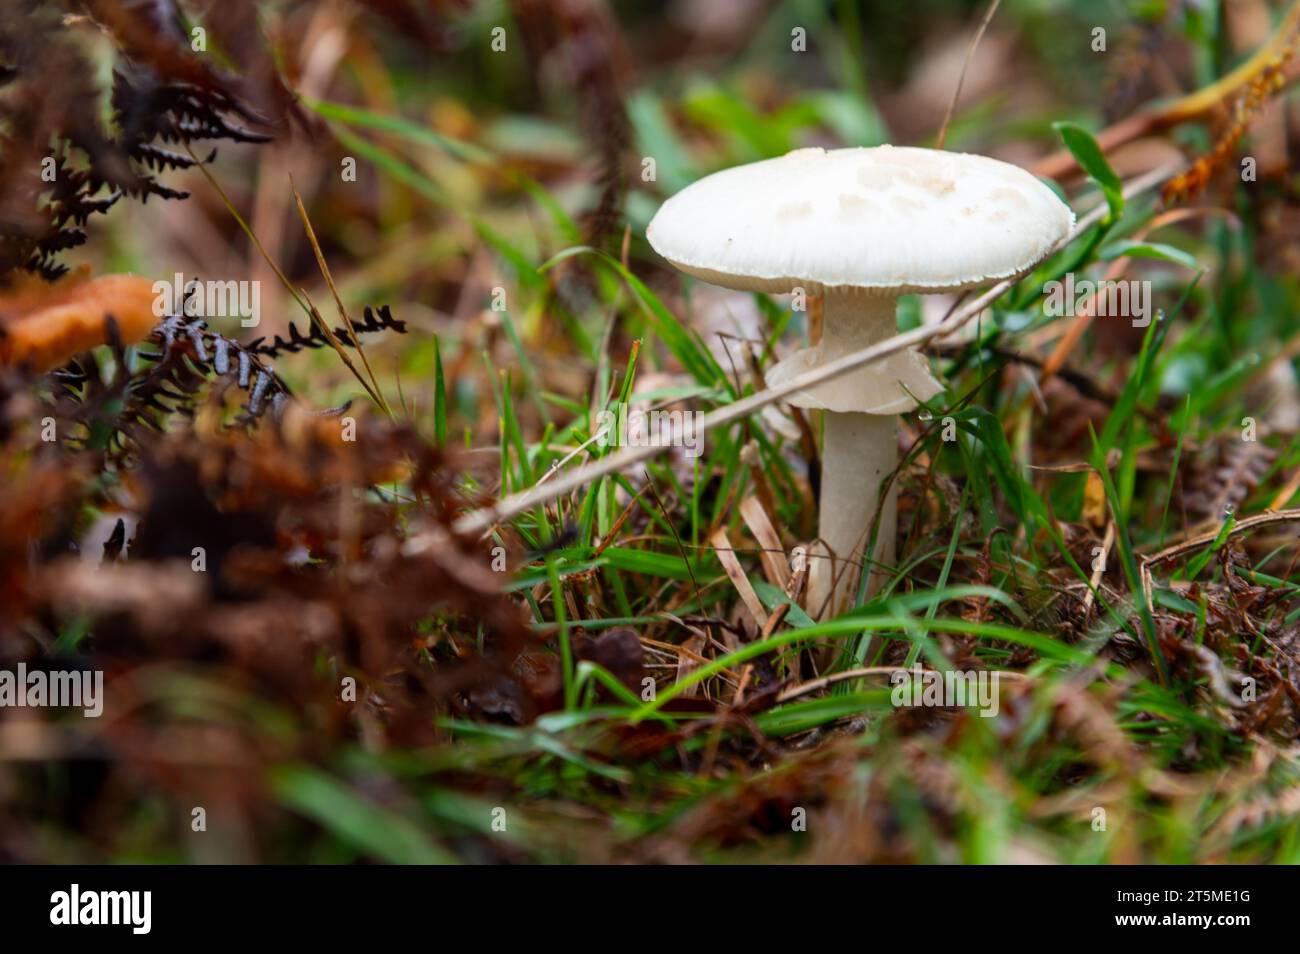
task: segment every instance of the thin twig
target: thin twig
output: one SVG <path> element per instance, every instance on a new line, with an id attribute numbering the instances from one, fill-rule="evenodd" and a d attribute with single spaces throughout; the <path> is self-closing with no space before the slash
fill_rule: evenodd
<path id="1" fill-rule="evenodd" d="M 1300 508 L 1253 515 L 1236 522 L 1227 535 L 1228 539 L 1261 526 L 1300 521 Z M 1220 530 L 1213 530 L 1170 547 L 1155 554 L 1142 559 L 1149 565 L 1161 563 L 1213 543 L 1217 540 Z"/>
<path id="2" fill-rule="evenodd" d="M 885 666 L 877 666 L 846 670 L 810 680 L 783 690 L 776 698 L 776 705 L 823 688 L 829 685 L 843 681 L 873 675 L 901 673 L 909 673 L 913 671 L 905 667 Z M 1016 681 L 1031 681 L 1033 677 L 1021 672 L 1010 670 L 987 670 L 1001 677 Z"/>
<path id="3" fill-rule="evenodd" d="M 1153 611 L 1153 580 L 1150 567 L 1214 543 L 1222 530 L 1212 530 L 1165 549 L 1151 556 L 1139 556 L 1139 576 L 1145 602 L 1149 610 Z M 1254 515 L 1235 523 L 1227 533 L 1225 541 L 1247 531 L 1263 526 L 1300 521 L 1300 508 Z"/>
<path id="4" fill-rule="evenodd" d="M 1110 551 L 1114 543 L 1116 535 L 1116 525 L 1113 519 L 1107 521 L 1102 547 L 1101 559 L 1096 563 L 1089 582 L 1088 591 L 1084 596 L 1083 607 L 1083 615 L 1086 620 L 1090 615 L 1096 594 L 1098 593 L 1105 570 Z"/>
<path id="5" fill-rule="evenodd" d="M 214 177 L 192 151 L 188 144 L 182 144 L 186 151 L 195 162 L 198 169 L 219 196 L 229 212 L 254 245 L 294 300 L 307 315 L 312 315 L 309 306 L 299 294 L 276 262 L 265 248 L 254 231 L 239 212 L 227 194 Z"/>

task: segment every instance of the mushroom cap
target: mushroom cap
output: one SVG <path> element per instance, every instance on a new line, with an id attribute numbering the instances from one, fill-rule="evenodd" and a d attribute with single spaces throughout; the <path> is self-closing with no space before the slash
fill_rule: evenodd
<path id="1" fill-rule="evenodd" d="M 1074 214 L 1049 187 L 1022 168 L 986 157 L 930 149 L 886 146 L 869 148 L 799 149 L 780 157 L 723 170 L 695 182 L 665 202 L 646 229 L 652 248 L 681 270 L 717 285 L 746 290 L 786 292 L 799 285 L 811 291 L 859 289 L 891 294 L 953 291 L 1020 274 L 1040 262 L 1073 227 Z"/>

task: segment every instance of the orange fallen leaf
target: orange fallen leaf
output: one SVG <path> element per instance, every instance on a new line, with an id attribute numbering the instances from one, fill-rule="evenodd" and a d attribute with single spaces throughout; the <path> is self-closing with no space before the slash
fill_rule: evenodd
<path id="1" fill-rule="evenodd" d="M 91 279 L 85 270 L 69 275 L 52 284 L 24 276 L 0 293 L 0 366 L 17 366 L 44 373 L 59 367 L 77 355 L 108 342 L 106 317 L 114 318 L 122 342 L 127 344 L 144 339 L 159 320 L 153 309 L 156 294 L 150 281 L 142 277 L 130 275 L 109 275 Z"/>

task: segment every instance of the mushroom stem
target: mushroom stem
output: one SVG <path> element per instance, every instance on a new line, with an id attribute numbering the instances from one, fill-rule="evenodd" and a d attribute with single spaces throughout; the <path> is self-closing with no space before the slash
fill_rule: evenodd
<path id="1" fill-rule="evenodd" d="M 819 514 L 819 536 L 835 559 L 815 559 L 810 567 L 809 606 L 821 619 L 831 618 L 854 605 L 863 558 L 883 483 L 897 465 L 897 422 L 895 417 L 858 413 L 824 413 L 821 494 Z M 872 560 L 877 566 L 868 579 L 868 596 L 873 595 L 887 575 L 879 566 L 892 566 L 895 556 L 897 486 L 893 486 L 883 502 Z"/>
<path id="2" fill-rule="evenodd" d="M 819 519 L 819 537 L 831 553 L 815 553 L 810 568 L 808 608 L 820 619 L 834 617 L 854 604 L 864 553 L 878 504 L 881 517 L 871 560 L 877 565 L 892 566 L 895 554 L 897 488 L 892 488 L 883 502 L 879 501 L 881 486 L 898 464 L 897 423 L 893 413 L 824 412 Z M 886 339 L 896 333 L 895 295 L 828 292 L 825 297 L 825 322 L 821 350 L 822 363 Z M 886 576 L 879 568 L 869 576 L 867 593 L 872 596 Z M 879 373 L 875 365 L 866 373 Z"/>

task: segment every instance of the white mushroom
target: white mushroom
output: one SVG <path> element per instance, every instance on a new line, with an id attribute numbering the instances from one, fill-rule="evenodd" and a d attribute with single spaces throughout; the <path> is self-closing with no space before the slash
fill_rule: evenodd
<path id="1" fill-rule="evenodd" d="M 724 170 L 698 181 L 666 201 L 646 230 L 651 247 L 681 270 L 709 282 L 736 289 L 783 293 L 799 288 L 824 297 L 822 342 L 782 361 L 768 373 L 771 386 L 896 334 L 895 303 L 901 294 L 951 292 L 1022 273 L 1038 263 L 1073 226 L 1073 213 L 1047 186 L 1022 169 L 987 157 L 916 148 L 882 146 L 874 148 L 799 149 L 782 157 Z M 812 561 L 808 607 L 823 618 L 853 606 L 862 555 L 879 504 L 880 522 L 872 564 L 889 567 L 895 557 L 896 493 L 879 502 L 880 486 L 898 464 L 897 415 L 942 391 L 921 354 L 909 349 L 794 395 L 790 404 L 824 411 L 819 535 L 833 558 Z M 882 573 L 869 580 L 869 593 L 878 587 Z"/>

